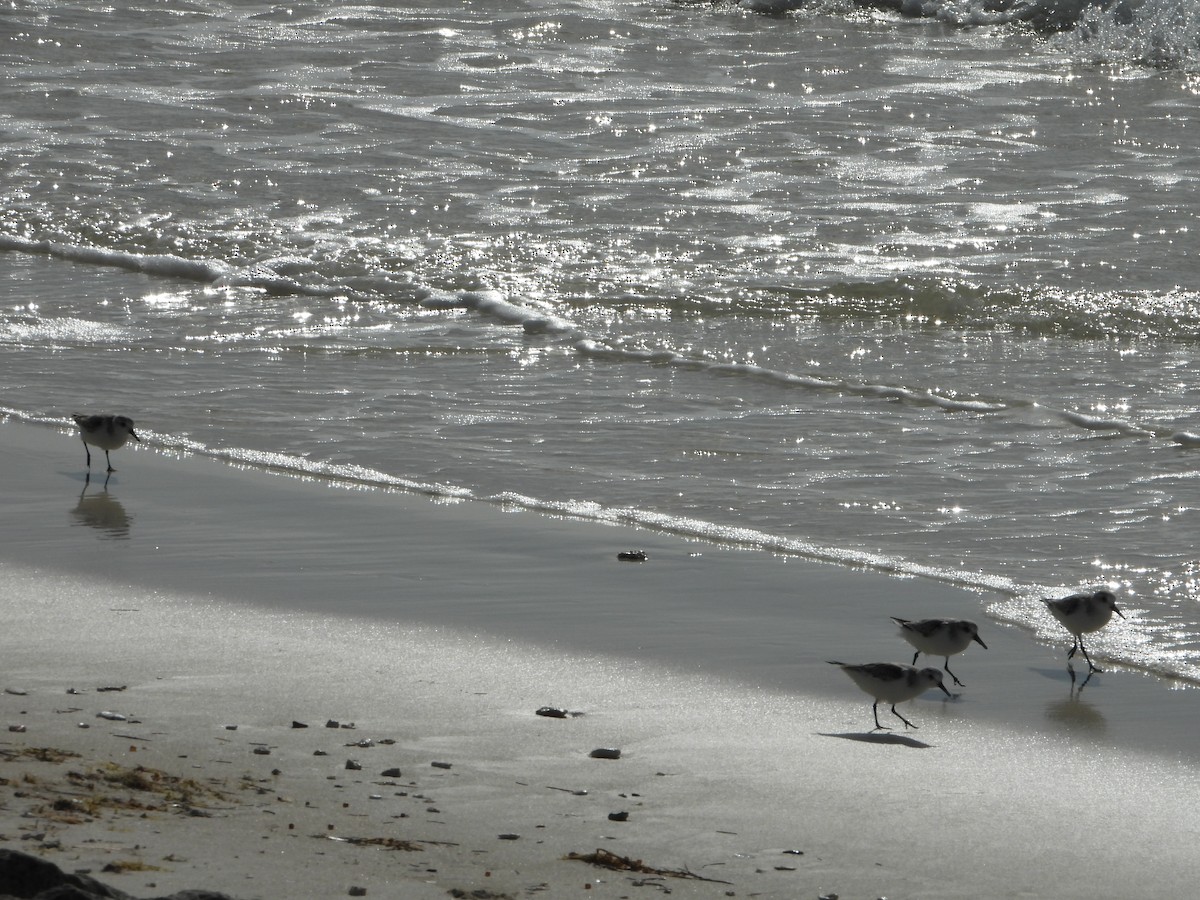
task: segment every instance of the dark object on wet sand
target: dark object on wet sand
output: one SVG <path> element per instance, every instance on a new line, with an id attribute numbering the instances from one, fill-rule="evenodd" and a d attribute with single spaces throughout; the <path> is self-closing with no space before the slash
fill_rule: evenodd
<path id="1" fill-rule="evenodd" d="M 665 876 L 724 884 L 731 884 L 731 882 L 698 875 L 686 869 L 678 870 L 661 869 L 650 866 L 639 859 L 624 857 L 602 848 L 598 848 L 593 853 L 585 854 L 570 852 L 563 859 L 584 862 L 596 866 L 616 871 L 634 872 L 658 876 Z"/>
<path id="2" fill-rule="evenodd" d="M 398 768 L 390 768 L 385 770 L 381 773 L 381 777 L 394 778 L 401 777 L 401 770 Z"/>
<path id="3" fill-rule="evenodd" d="M 617 558 L 622 561 L 638 561 L 636 562 L 646 561 L 647 555 L 645 551 L 639 550 L 630 550 L 628 551 L 622 551 L 617 554 Z"/>
<path id="4" fill-rule="evenodd" d="M 628 820 L 630 814 L 626 811 L 621 811 L 619 812 L 609 813 L 607 818 L 611 821 L 624 822 Z"/>
<path id="5" fill-rule="evenodd" d="M 34 856 L 16 851 L 0 848 L 0 896 L 16 897 L 25 900 L 110 900 L 135 900 L 134 896 L 106 885 L 87 876 L 65 873 L 54 864 Z M 234 900 L 228 894 L 203 890 L 186 890 L 153 900 Z"/>
<path id="6" fill-rule="evenodd" d="M 568 711 L 562 708 L 548 707 L 542 707 L 536 710 L 536 715 L 545 717 L 562 718 L 566 718 L 568 715 Z"/>
<path id="7" fill-rule="evenodd" d="M 621 756 L 621 750 L 614 748 L 596 748 L 588 755 L 592 758 L 605 759 L 619 759 Z"/>

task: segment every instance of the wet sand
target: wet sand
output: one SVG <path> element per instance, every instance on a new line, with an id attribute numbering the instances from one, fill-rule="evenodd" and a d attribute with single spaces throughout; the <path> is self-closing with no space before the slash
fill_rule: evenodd
<path id="1" fill-rule="evenodd" d="M 8 476 L 1 516 L 0 845 L 29 851 L 143 897 L 199 886 L 247 898 L 366 896 L 444 897 L 454 890 L 509 896 L 679 896 L 1091 897 L 1187 893 L 1200 871 L 1194 852 L 1200 770 L 1188 738 L 1198 696 L 1138 673 L 1110 670 L 1074 694 L 1062 664 L 1068 644 L 1048 647 L 982 616 L 988 599 L 937 585 L 690 542 L 664 535 L 374 491 L 356 491 L 146 447 L 117 451 L 107 489 L 83 482 L 81 445 L 68 431 L 0 424 L 0 459 Z M 920 729 L 872 734 L 870 700 L 824 659 L 910 661 L 886 616 L 945 613 L 950 606 L 979 620 L 990 649 L 975 647 L 951 663 L 966 685 L 951 702 L 929 694 L 901 707 Z M 600 850 L 657 871 L 622 872 L 567 858 Z M 635 546 L 648 552 L 646 563 L 619 562 L 616 553 Z M 774 598 L 747 620 L 745 596 Z M 620 759 L 592 758 L 599 748 L 620 749 Z M 537 716 L 546 705 L 582 715 Z"/>

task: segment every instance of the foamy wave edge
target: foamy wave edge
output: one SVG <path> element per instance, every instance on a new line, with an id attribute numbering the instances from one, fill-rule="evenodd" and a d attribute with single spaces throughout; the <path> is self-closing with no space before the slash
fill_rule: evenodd
<path id="1" fill-rule="evenodd" d="M 603 525 L 633 527 L 701 543 L 764 552 L 897 577 L 931 580 L 973 592 L 998 596 L 985 610 L 994 620 L 1020 627 L 1042 643 L 1058 646 L 1068 637 L 1041 605 L 1040 598 L 1066 595 L 1082 586 L 1021 584 L 1003 576 L 930 566 L 880 554 L 825 546 L 807 540 L 784 537 L 757 530 L 628 507 L 608 507 L 595 502 L 546 500 L 514 492 L 480 495 L 470 489 L 454 485 L 425 483 L 358 466 L 314 461 L 279 453 L 238 448 L 214 448 L 190 439 L 139 429 L 144 444 L 164 452 L 202 456 L 243 468 L 321 482 L 344 489 L 379 490 L 422 496 L 434 502 L 477 502 L 504 509 L 514 509 Z M 1169 635 L 1173 626 L 1127 603 L 1124 612 L 1138 626 L 1093 637 L 1095 650 L 1114 663 L 1192 687 L 1200 686 L 1200 665 L 1189 651 L 1154 638 Z M 27 424 L 52 427 L 64 433 L 74 433 L 74 424 L 61 417 L 30 414 L 17 409 L 0 407 L 0 416 Z"/>

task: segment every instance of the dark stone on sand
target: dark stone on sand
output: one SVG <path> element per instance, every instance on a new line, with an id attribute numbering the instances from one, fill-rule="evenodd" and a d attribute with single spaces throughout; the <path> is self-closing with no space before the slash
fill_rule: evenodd
<path id="1" fill-rule="evenodd" d="M 542 707 L 536 710 L 536 715 L 546 717 L 561 718 L 565 718 L 569 715 L 568 710 L 562 708 L 548 707 Z"/>
<path id="2" fill-rule="evenodd" d="M 498 839 L 503 840 L 509 840 L 511 841 L 520 839 L 520 835 L 515 833 L 502 833 L 498 835 Z"/>
<path id="3" fill-rule="evenodd" d="M 394 767 L 385 770 L 381 773 L 381 777 L 396 778 L 401 777 L 401 771 L 398 767 Z"/>
<path id="4" fill-rule="evenodd" d="M 621 811 L 608 814 L 608 821 L 624 822 L 628 820 L 629 814 L 627 811 Z"/>
<path id="5" fill-rule="evenodd" d="M 300 729 L 309 727 L 307 724 L 296 720 L 293 720 L 291 724 L 291 728 L 296 729 Z"/>
<path id="6" fill-rule="evenodd" d="M 646 561 L 647 555 L 645 551 L 639 550 L 630 550 L 628 551 L 622 551 L 617 554 L 618 560 L 625 561 L 635 561 L 639 562 Z"/>
<path id="7" fill-rule="evenodd" d="M 88 876 L 65 873 L 51 862 L 17 851 L 0 848 L 0 897 L 14 897 L 23 900 L 135 900 L 134 896 L 106 885 Z M 153 900 L 234 900 L 224 893 L 203 890 L 185 890 Z"/>
<path id="8" fill-rule="evenodd" d="M 590 752 L 589 756 L 592 758 L 603 759 L 619 759 L 621 756 L 621 750 L 614 748 L 597 748 Z"/>
<path id="9" fill-rule="evenodd" d="M 431 763 L 432 767 L 443 769 L 449 769 L 453 766 L 451 763 L 435 761 Z"/>
<path id="10" fill-rule="evenodd" d="M 348 770 L 356 771 L 362 769 L 362 764 L 354 760 L 347 760 L 344 767 Z"/>
<path id="11" fill-rule="evenodd" d="M 367 896 L 367 890 L 365 887 L 355 886 L 351 886 L 348 892 L 349 896 L 358 897 Z"/>

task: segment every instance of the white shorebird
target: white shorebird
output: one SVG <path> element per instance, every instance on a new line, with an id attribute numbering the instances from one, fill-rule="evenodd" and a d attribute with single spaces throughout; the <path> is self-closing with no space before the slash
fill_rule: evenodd
<path id="1" fill-rule="evenodd" d="M 944 668 L 957 686 L 965 686 L 949 668 L 949 656 L 963 652 L 973 641 L 988 649 L 986 645 L 979 636 L 977 625 L 972 621 L 934 618 L 915 621 L 896 617 L 891 617 L 900 627 L 900 635 L 917 649 L 913 659 L 914 666 L 921 652 L 933 656 L 943 656 L 945 660 Z"/>
<path id="2" fill-rule="evenodd" d="M 1089 672 L 1103 671 L 1092 663 L 1084 645 L 1082 634 L 1101 630 L 1110 620 L 1113 613 L 1124 618 L 1116 603 L 1115 595 L 1109 590 L 1102 589 L 1091 592 L 1082 592 L 1058 599 L 1042 598 L 1048 609 L 1053 615 L 1075 638 L 1075 642 L 1067 657 L 1069 669 L 1070 661 L 1077 651 L 1081 651 L 1089 666 Z"/>
<path id="3" fill-rule="evenodd" d="M 105 451 L 108 473 L 115 471 L 108 456 L 110 450 L 114 450 L 124 446 L 130 437 L 141 442 L 134 430 L 134 422 L 124 415 L 84 415 L 76 414 L 72 417 L 80 430 L 80 434 L 87 456 L 87 465 L 90 472 L 91 462 L 89 444 Z"/>
<path id="4" fill-rule="evenodd" d="M 909 727 L 916 727 L 896 710 L 895 705 L 914 698 L 935 686 L 950 696 L 949 691 L 944 687 L 941 671 L 935 668 L 918 669 L 913 666 L 888 663 L 870 663 L 855 665 L 830 660 L 829 663 L 840 667 L 855 683 L 863 691 L 874 698 L 873 711 L 877 730 L 889 730 L 878 722 L 877 704 L 881 700 L 891 705 L 891 712 Z"/>

